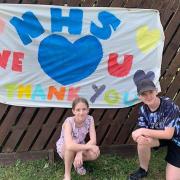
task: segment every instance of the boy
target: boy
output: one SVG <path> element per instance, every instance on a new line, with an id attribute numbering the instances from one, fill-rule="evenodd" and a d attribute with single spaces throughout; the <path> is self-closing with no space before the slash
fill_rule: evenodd
<path id="1" fill-rule="evenodd" d="M 138 170 L 129 175 L 129 180 L 137 180 L 147 176 L 148 174 L 148 167 L 150 159 L 151 153 L 151 148 L 163 146 L 167 146 L 167 154 L 166 159 L 167 163 L 166 170 L 166 180 L 180 180 L 180 111 L 178 106 L 174 104 L 172 100 L 166 97 L 157 97 L 158 92 L 156 87 L 152 81 L 148 79 L 145 79 L 140 81 L 137 85 L 137 90 L 139 97 L 144 104 L 140 108 L 138 122 L 139 129 L 132 132 L 133 141 L 137 142 L 137 147 L 138 155 L 140 166 Z"/>

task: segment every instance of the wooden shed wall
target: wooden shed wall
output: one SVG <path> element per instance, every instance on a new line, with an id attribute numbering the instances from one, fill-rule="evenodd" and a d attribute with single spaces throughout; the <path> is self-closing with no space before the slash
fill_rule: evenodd
<path id="1" fill-rule="evenodd" d="M 55 143 L 60 133 L 62 124 L 66 117 L 71 115 L 71 109 L 55 108 L 40 108 L 18 107 L 4 104 L 0 104 L 0 153 L 24 152 L 33 151 L 38 151 L 51 149 L 55 149 Z M 174 99 L 174 101 L 180 106 L 180 54 L 179 50 L 180 38 L 180 27 L 179 29 L 180 15 L 180 0 L 101 0 L 97 1 L 93 0 L 66 0 L 68 1 L 60 0 L 0 0 L 0 3 L 12 3 L 47 4 L 62 5 L 66 4 L 69 6 L 88 6 L 109 7 L 107 6 L 116 7 L 157 9 L 160 11 L 161 21 L 164 28 L 165 36 L 165 45 L 163 53 L 163 57 L 161 75 L 160 81 L 162 89 L 161 95 L 166 95 Z M 119 109 L 91 109 L 90 114 L 94 116 L 97 134 L 97 142 L 102 148 L 102 150 L 107 150 L 108 152 L 112 152 L 114 145 L 118 145 L 118 151 L 128 151 L 129 145 L 133 144 L 131 133 L 135 127 L 138 113 L 137 114 L 138 105 L 132 106 L 134 107 Z"/>

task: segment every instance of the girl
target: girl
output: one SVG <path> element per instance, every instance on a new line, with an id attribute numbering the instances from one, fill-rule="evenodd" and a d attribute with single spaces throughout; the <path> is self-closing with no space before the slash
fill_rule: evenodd
<path id="1" fill-rule="evenodd" d="M 92 116 L 88 115 L 89 111 L 89 105 L 86 99 L 79 97 L 73 101 L 72 106 L 72 111 L 74 115 L 75 116 L 69 117 L 65 120 L 65 121 L 62 126 L 61 136 L 60 137 L 56 144 L 58 155 L 64 160 L 65 168 L 64 180 L 70 180 L 71 178 L 71 172 L 72 162 L 73 164 L 75 169 L 78 174 L 82 175 L 86 174 L 86 170 L 83 166 L 83 162 L 89 160 L 96 160 L 100 153 L 98 146 L 96 146 L 96 135 L 94 121 Z M 89 133 L 90 139 L 86 144 L 85 142 L 85 138 L 87 134 L 88 133 Z"/>

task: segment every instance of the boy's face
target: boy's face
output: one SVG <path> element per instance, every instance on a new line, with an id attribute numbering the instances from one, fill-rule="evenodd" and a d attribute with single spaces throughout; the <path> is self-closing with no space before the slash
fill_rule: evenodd
<path id="1" fill-rule="evenodd" d="M 158 90 L 148 90 L 150 91 L 146 91 L 139 95 L 139 97 L 143 103 L 149 106 L 151 106 L 155 105 L 158 92 L 156 91 Z"/>

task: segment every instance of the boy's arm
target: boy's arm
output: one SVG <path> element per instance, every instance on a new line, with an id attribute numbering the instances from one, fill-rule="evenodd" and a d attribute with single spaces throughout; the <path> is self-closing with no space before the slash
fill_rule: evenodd
<path id="1" fill-rule="evenodd" d="M 173 136 L 175 128 L 173 127 L 165 127 L 165 129 L 163 130 L 159 130 L 149 129 L 143 128 L 137 129 L 140 131 L 138 132 L 137 132 L 139 137 L 139 135 L 141 135 L 146 136 L 157 139 L 171 139 Z"/>

